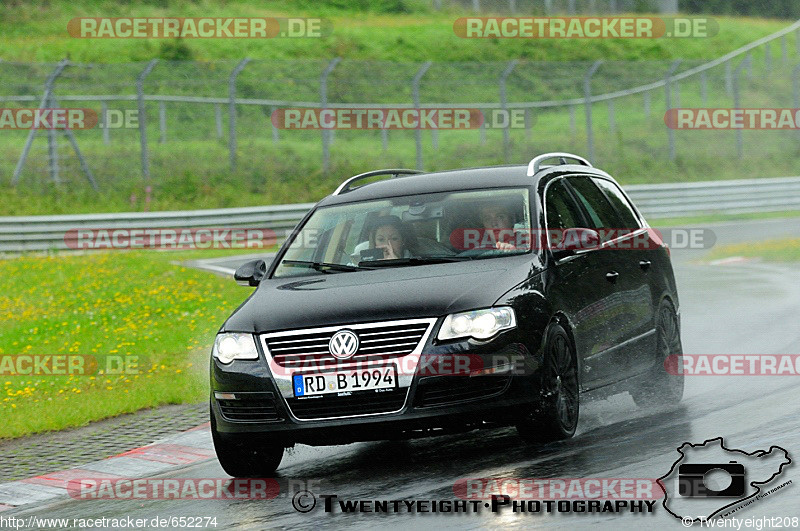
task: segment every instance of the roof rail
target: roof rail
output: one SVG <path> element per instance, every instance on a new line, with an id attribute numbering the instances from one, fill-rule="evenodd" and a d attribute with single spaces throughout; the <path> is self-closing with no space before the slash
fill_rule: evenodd
<path id="1" fill-rule="evenodd" d="M 375 170 L 356 175 L 346 180 L 331 194 L 335 196 L 346 192 L 350 190 L 353 183 L 359 180 L 382 175 L 391 175 L 395 178 L 402 175 L 420 174 L 425 172 L 419 170 L 409 169 L 383 169 L 379 170 Z"/>
<path id="2" fill-rule="evenodd" d="M 559 164 L 567 164 L 567 159 L 577 160 L 582 165 L 592 167 L 592 165 L 588 160 L 573 154 L 561 152 L 553 152 L 540 155 L 531 160 L 528 166 L 527 176 L 533 176 L 540 170 L 542 162 L 549 159 L 556 158 L 560 159 Z"/>

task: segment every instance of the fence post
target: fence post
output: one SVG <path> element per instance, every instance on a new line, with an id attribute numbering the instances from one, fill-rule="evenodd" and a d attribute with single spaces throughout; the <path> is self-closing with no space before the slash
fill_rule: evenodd
<path id="1" fill-rule="evenodd" d="M 569 105 L 570 121 L 570 130 L 572 138 L 574 139 L 576 135 L 576 105 Z"/>
<path id="2" fill-rule="evenodd" d="M 166 115 L 165 102 L 160 100 L 159 105 L 159 128 L 160 130 L 159 143 L 165 143 L 166 139 Z"/>
<path id="3" fill-rule="evenodd" d="M 54 82 L 68 64 L 68 59 L 63 59 L 50 74 L 45 81 L 43 96 L 38 107 L 44 108 L 50 100 Z M 29 132 L 21 154 L 12 177 L 11 184 L 15 186 L 18 182 L 23 168 L 30 150 L 33 140 L 38 130 L 32 127 Z"/>
<path id="4" fill-rule="evenodd" d="M 472 5 L 473 11 L 478 12 L 480 12 L 480 1 L 478 0 L 472 0 Z"/>
<path id="5" fill-rule="evenodd" d="M 243 58 L 231 72 L 228 82 L 229 96 L 229 158 L 231 170 L 235 172 L 237 160 L 237 143 L 236 120 L 236 81 L 239 74 L 250 61 L 250 58 Z"/>
<path id="6" fill-rule="evenodd" d="M 103 141 L 106 146 L 110 143 L 108 121 L 108 107 L 107 103 L 104 99 L 101 103 L 101 119 L 103 125 L 102 130 Z"/>
<path id="7" fill-rule="evenodd" d="M 272 117 L 276 109 L 272 106 L 269 110 L 269 120 L 271 125 L 272 133 L 272 139 L 274 144 L 277 144 L 279 141 L 279 131 L 274 122 L 272 121 Z"/>
<path id="8" fill-rule="evenodd" d="M 415 108 L 419 111 L 420 107 L 419 86 L 420 80 L 428 70 L 432 64 L 432 61 L 427 61 L 420 68 L 415 75 L 412 81 L 412 95 Z M 421 136 L 421 128 L 418 126 L 415 130 L 416 156 L 416 167 L 418 170 L 422 170 L 423 166 L 422 145 Z"/>
<path id="9" fill-rule="evenodd" d="M 531 123 L 530 108 L 525 108 L 524 120 L 525 126 L 525 133 L 526 141 L 531 141 Z"/>
<path id="10" fill-rule="evenodd" d="M 509 0 L 509 5 L 510 13 L 513 15 L 515 15 L 517 10 L 516 7 L 516 0 Z"/>
<path id="11" fill-rule="evenodd" d="M 726 91 L 729 96 L 733 96 L 732 73 L 731 59 L 725 62 L 725 85 Z"/>
<path id="12" fill-rule="evenodd" d="M 141 161 L 142 175 L 146 185 L 150 184 L 149 156 L 148 151 L 146 131 L 146 119 L 143 89 L 144 80 L 150 73 L 157 63 L 159 59 L 154 59 L 149 62 L 145 68 L 137 77 L 136 85 L 138 109 L 138 116 L 140 139 Z"/>
<path id="13" fill-rule="evenodd" d="M 568 14 L 571 15 L 575 15 L 576 11 L 576 4 L 575 0 L 568 0 Z"/>
<path id="14" fill-rule="evenodd" d="M 703 107 L 707 107 L 707 74 L 704 69 L 700 74 L 700 78 L 701 100 Z"/>
<path id="15" fill-rule="evenodd" d="M 584 76 L 584 94 L 587 134 L 587 155 L 590 162 L 595 163 L 594 139 L 593 135 L 592 116 L 591 85 L 591 80 L 598 68 L 602 65 L 603 61 L 601 60 L 596 60 Z"/>
<path id="16" fill-rule="evenodd" d="M 388 131 L 384 125 L 381 129 L 382 149 L 384 153 L 388 151 Z"/>
<path id="17" fill-rule="evenodd" d="M 772 60 L 771 47 L 769 41 L 764 44 L 765 48 L 765 72 L 770 74 L 772 67 Z"/>
<path id="18" fill-rule="evenodd" d="M 552 14 L 553 10 L 553 0 L 544 0 L 545 8 L 545 14 L 546 16 L 550 16 Z M 798 34 L 800 34 L 800 30 L 799 29 Z"/>
<path id="19" fill-rule="evenodd" d="M 752 51 L 747 54 L 746 58 L 747 70 L 747 79 L 749 83 L 752 80 L 753 70 L 753 56 Z"/>
<path id="20" fill-rule="evenodd" d="M 321 111 L 327 108 L 327 79 L 329 75 L 342 59 L 338 57 L 331 60 L 323 71 L 320 78 L 320 95 Z M 322 136 L 323 158 L 323 173 L 327 175 L 329 167 L 330 157 L 330 144 L 331 138 L 330 131 L 326 129 L 322 129 L 321 136 Z"/>
<path id="21" fill-rule="evenodd" d="M 650 91 L 646 91 L 644 94 L 644 110 L 646 118 L 650 119 L 651 113 L 651 95 Z"/>
<path id="22" fill-rule="evenodd" d="M 781 50 L 782 64 L 784 65 L 788 63 L 788 57 L 787 38 L 785 34 L 781 39 Z"/>
<path id="23" fill-rule="evenodd" d="M 800 109 L 800 63 L 793 70 L 793 103 L 795 109 Z M 798 135 L 800 135 L 800 128 L 798 131 Z"/>
<path id="24" fill-rule="evenodd" d="M 222 112 L 220 104 L 214 104 L 215 117 L 216 133 L 218 139 L 222 139 L 223 135 L 222 124 Z"/>
<path id="25" fill-rule="evenodd" d="M 507 113 L 507 105 L 506 82 L 508 77 L 512 72 L 518 63 L 518 60 L 511 60 L 508 64 L 499 77 L 499 92 L 501 107 L 506 113 L 507 122 L 503 130 L 503 137 L 504 159 L 506 163 L 510 163 L 510 118 Z"/>
<path id="26" fill-rule="evenodd" d="M 610 98 L 607 102 L 608 107 L 609 127 L 610 132 L 613 137 L 616 133 L 615 106 L 614 100 Z"/>
<path id="27" fill-rule="evenodd" d="M 746 63 L 752 62 L 745 58 L 737 67 L 734 72 L 733 77 L 734 101 L 734 109 L 738 109 L 741 108 L 740 92 L 740 84 L 739 80 L 741 71 Z M 736 128 L 737 155 L 739 159 L 743 158 L 743 136 L 741 128 Z"/>
<path id="28" fill-rule="evenodd" d="M 56 132 L 57 132 L 55 128 L 50 128 L 47 130 L 48 144 L 48 160 L 50 177 L 54 184 L 60 184 L 58 157 L 58 146 Z M 53 107 L 51 99 L 46 106 Z"/>
<path id="29" fill-rule="evenodd" d="M 665 105 L 666 109 L 665 112 L 668 112 L 672 108 L 671 87 L 671 78 L 681 63 L 681 59 L 673 61 L 665 77 Z M 676 156 L 674 130 L 668 127 L 669 157 L 670 160 L 674 160 Z"/>

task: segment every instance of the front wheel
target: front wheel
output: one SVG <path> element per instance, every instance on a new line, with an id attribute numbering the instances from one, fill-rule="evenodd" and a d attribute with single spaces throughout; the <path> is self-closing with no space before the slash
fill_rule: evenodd
<path id="1" fill-rule="evenodd" d="M 641 408 L 649 408 L 679 403 L 683 396 L 684 388 L 684 378 L 682 374 L 673 374 L 667 370 L 666 365 L 668 358 L 673 355 L 682 356 L 682 348 L 678 318 L 671 303 L 663 301 L 659 307 L 656 344 L 657 351 L 655 364 L 646 374 L 637 387 L 629 392 L 637 406 Z"/>
<path id="2" fill-rule="evenodd" d="M 571 438 L 576 431 L 579 414 L 579 381 L 575 350 L 565 329 L 557 322 L 549 326 L 545 336 L 544 355 L 544 364 L 542 368 L 541 399 L 535 410 L 517 425 L 518 434 L 527 442 L 547 442 Z"/>
<path id="3" fill-rule="evenodd" d="M 256 477 L 260 478 L 271 477 L 280 465 L 284 452 L 284 446 L 263 442 L 260 438 L 244 435 L 222 434 L 217 431 L 215 418 L 212 410 L 211 415 L 211 426 L 212 438 L 218 459 L 225 472 L 231 476 L 239 478 Z"/>

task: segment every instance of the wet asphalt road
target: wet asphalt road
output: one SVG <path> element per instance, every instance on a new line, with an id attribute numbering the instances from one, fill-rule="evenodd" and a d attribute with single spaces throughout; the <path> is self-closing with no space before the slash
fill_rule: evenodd
<path id="1" fill-rule="evenodd" d="M 800 457 L 800 376 L 758 377 L 687 377 L 685 397 L 681 404 L 669 404 L 656 411 L 639 411 L 626 393 L 603 401 L 585 397 L 577 435 L 568 441 L 536 446 L 523 445 L 512 428 L 393 443 L 362 443 L 345 446 L 317 448 L 298 446 L 284 460 L 278 472 L 282 484 L 290 480 L 313 481 L 311 489 L 318 494 L 335 494 L 341 499 L 454 499 L 453 483 L 465 477 L 564 478 L 612 477 L 621 478 L 656 478 L 667 473 L 678 456 L 675 449 L 685 442 L 699 443 L 723 435 L 727 446 L 752 451 L 778 445 L 786 449 L 796 462 L 784 470 L 783 481 L 793 479 L 793 484 L 741 511 L 741 518 L 767 516 L 800 516 L 800 474 L 796 456 Z M 684 351 L 688 354 L 800 354 L 800 269 L 752 262 L 711 266 L 695 262 L 704 252 L 675 250 L 673 255 L 681 300 Z M 682 528 L 681 523 L 666 512 L 658 501 L 654 514 L 515 514 L 508 510 L 495 514 L 482 507 L 480 514 L 444 515 L 378 514 L 324 514 L 320 504 L 306 515 L 294 510 L 290 498 L 284 494 L 267 501 L 64 501 L 48 507 L 33 507 L 21 513 L 53 517 L 123 517 L 216 516 L 218 528 L 232 529 L 373 527 L 462 528 L 532 527 L 593 528 Z M 719 241 L 726 243 L 800 234 L 800 219 L 714 227 Z M 168 474 L 172 477 L 227 477 L 215 459 Z"/>

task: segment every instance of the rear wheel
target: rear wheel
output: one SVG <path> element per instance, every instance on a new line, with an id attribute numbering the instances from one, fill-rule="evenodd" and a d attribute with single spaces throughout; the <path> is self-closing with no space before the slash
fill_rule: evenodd
<path id="1" fill-rule="evenodd" d="M 640 384 L 634 389 L 630 393 L 637 406 L 645 408 L 674 404 L 678 403 L 682 398 L 684 390 L 684 375 L 670 373 L 665 366 L 670 355 L 682 356 L 682 349 L 678 318 L 671 303 L 663 301 L 659 308 L 657 327 L 656 349 L 657 359 L 655 364 L 641 380 Z"/>
<path id="2" fill-rule="evenodd" d="M 558 323 L 553 323 L 547 329 L 544 350 L 544 364 L 542 368 L 541 400 L 532 413 L 517 425 L 517 430 L 522 438 L 530 442 L 547 442 L 569 438 L 573 436 L 577 428 L 579 412 L 579 381 L 575 350 L 565 329 Z"/>
<path id="3" fill-rule="evenodd" d="M 218 459 L 225 472 L 233 477 L 269 477 L 278 469 L 284 453 L 284 446 L 266 442 L 260 438 L 249 434 L 240 435 L 236 434 L 226 434 L 217 432 L 215 417 L 212 410 L 211 415 L 211 429 L 213 442 Z"/>

